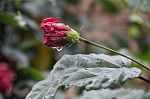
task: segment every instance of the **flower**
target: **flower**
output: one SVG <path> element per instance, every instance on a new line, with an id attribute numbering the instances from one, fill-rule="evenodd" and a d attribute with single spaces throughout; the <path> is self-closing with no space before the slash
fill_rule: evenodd
<path id="1" fill-rule="evenodd" d="M 43 20 L 40 27 L 43 31 L 44 29 L 44 35 L 43 33 L 44 40 L 44 44 L 48 46 L 49 47 L 58 47 L 63 46 L 69 43 L 75 43 L 79 42 L 79 34 L 68 26 L 69 25 L 65 25 L 65 24 L 58 21 L 57 19 L 50 17 L 51 18 L 47 18 L 43 19 Z"/>
<path id="2" fill-rule="evenodd" d="M 0 93 L 4 94 L 9 93 L 12 89 L 12 82 L 14 75 L 14 73 L 8 68 L 8 64 L 4 63 L 0 63 Z"/>

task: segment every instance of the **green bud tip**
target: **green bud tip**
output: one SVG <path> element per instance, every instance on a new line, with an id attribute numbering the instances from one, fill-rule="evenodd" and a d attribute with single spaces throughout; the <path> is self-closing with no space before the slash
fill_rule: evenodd
<path id="1" fill-rule="evenodd" d="M 65 32 L 66 36 L 66 40 L 73 43 L 79 43 L 81 41 L 79 40 L 80 36 L 79 33 L 72 29 L 69 31 Z"/>

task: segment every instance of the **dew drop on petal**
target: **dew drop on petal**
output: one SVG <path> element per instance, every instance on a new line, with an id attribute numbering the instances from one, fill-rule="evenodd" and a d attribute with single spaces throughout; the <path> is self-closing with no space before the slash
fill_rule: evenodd
<path id="1" fill-rule="evenodd" d="M 51 48 L 58 50 L 56 51 L 61 51 L 63 48 L 63 46 L 59 46 L 61 47 L 53 47 Z"/>

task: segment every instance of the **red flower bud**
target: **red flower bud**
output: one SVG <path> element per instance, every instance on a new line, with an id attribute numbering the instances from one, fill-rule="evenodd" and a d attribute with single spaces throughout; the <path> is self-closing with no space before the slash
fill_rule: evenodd
<path id="1" fill-rule="evenodd" d="M 0 63 L 0 93 L 4 94 L 9 93 L 12 89 L 12 82 L 14 74 L 8 67 L 8 64 L 4 63 Z"/>
<path id="2" fill-rule="evenodd" d="M 76 38 L 74 37 L 78 37 L 76 36 L 73 37 L 72 33 L 73 34 L 75 34 L 79 36 L 79 34 L 71 29 L 68 25 L 65 25 L 65 24 L 58 21 L 57 19 L 50 17 L 51 18 L 47 18 L 43 19 L 43 20 L 40 27 L 43 31 L 44 29 L 44 35 L 43 33 L 44 40 L 44 44 L 48 46 L 49 47 L 58 47 L 63 46 L 71 42 L 73 43 L 78 40 L 72 40 Z M 70 35 L 71 34 L 71 37 Z"/>

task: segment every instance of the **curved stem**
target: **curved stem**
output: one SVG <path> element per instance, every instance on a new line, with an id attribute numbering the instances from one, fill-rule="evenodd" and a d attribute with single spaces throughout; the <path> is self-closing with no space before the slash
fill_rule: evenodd
<path id="1" fill-rule="evenodd" d="M 85 43 L 90 44 L 95 46 L 109 51 L 117 54 L 127 58 L 131 60 L 139 65 L 140 65 L 144 68 L 150 71 L 150 69 L 147 67 L 142 63 L 134 59 L 129 56 L 123 54 L 112 49 L 102 45 L 98 44 L 94 42 L 81 37 L 79 38 L 80 40 L 81 41 Z"/>
<path id="2" fill-rule="evenodd" d="M 146 78 L 141 76 L 137 78 L 139 78 L 139 79 L 146 82 L 150 84 L 150 80 L 149 80 Z"/>

